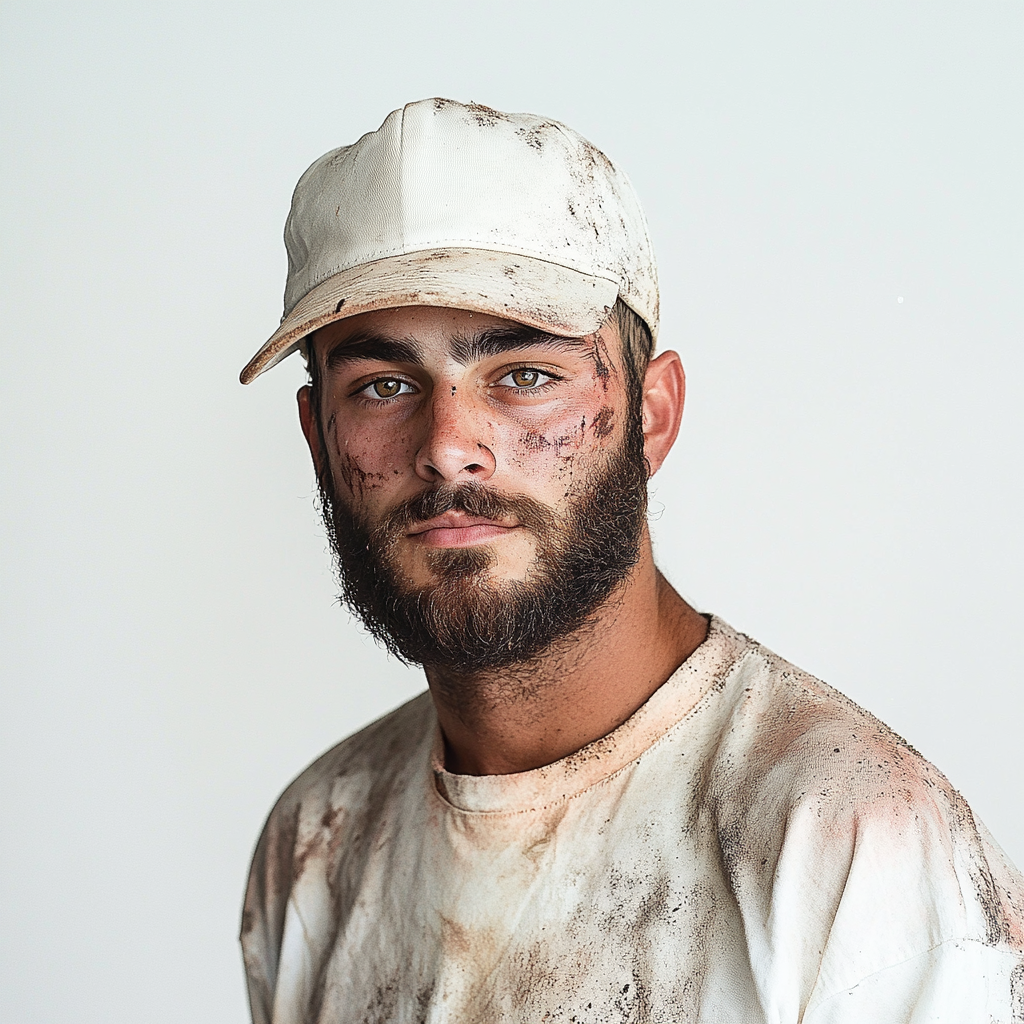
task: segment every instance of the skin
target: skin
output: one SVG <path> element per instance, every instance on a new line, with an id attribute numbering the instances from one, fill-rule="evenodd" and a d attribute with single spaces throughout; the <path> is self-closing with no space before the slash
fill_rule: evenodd
<path id="1" fill-rule="evenodd" d="M 320 411 L 325 447 L 312 417 L 309 386 L 298 390 L 299 419 L 318 473 L 328 463 L 340 495 L 373 521 L 393 506 L 441 484 L 473 482 L 504 493 L 525 494 L 564 515 L 567 504 L 622 440 L 627 408 L 619 335 L 611 322 L 586 339 L 559 339 L 503 351 L 466 351 L 466 341 L 489 330 L 517 326 L 499 318 L 458 309 L 407 307 L 369 312 L 333 323 L 316 333 L 313 356 L 320 361 L 323 385 Z M 654 565 L 649 532 L 644 525 L 639 563 L 588 625 L 527 666 L 465 675 L 425 670 L 445 741 L 447 770 L 464 774 L 508 774 L 551 764 L 609 733 L 634 713 L 706 637 L 707 621 L 678 595 Z M 490 572 L 502 579 L 526 579 L 537 550 L 535 535 L 515 522 L 485 522 L 457 513 L 417 526 L 399 541 L 396 553 L 402 571 L 418 586 L 433 579 L 427 554 L 435 548 L 487 544 L 494 558 Z M 679 355 L 669 350 L 651 361 L 644 383 L 643 422 L 646 456 L 653 474 L 661 467 L 678 433 L 685 396 L 685 378 Z"/>

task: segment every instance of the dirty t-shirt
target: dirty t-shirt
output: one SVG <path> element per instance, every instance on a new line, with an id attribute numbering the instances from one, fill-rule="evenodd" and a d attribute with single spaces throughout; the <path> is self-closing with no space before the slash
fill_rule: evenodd
<path id="1" fill-rule="evenodd" d="M 460 777 L 443 771 L 437 721 L 427 694 L 417 698 L 335 747 L 303 773 L 274 808 L 255 854 L 245 906 L 242 939 L 255 1024 L 406 1022 L 641 1022 L 645 1024 L 913 1024 L 1024 1022 L 1024 882 L 943 776 L 877 720 L 835 691 L 713 618 L 708 638 L 644 706 L 609 736 L 550 766 L 512 776 Z"/>

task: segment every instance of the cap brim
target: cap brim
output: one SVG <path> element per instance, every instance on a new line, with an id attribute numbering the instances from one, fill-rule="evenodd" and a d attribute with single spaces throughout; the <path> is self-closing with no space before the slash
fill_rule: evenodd
<path id="1" fill-rule="evenodd" d="M 596 332 L 607 319 L 618 295 L 618 282 L 534 258 L 481 249 L 441 248 L 388 257 L 332 275 L 305 295 L 240 373 L 241 383 L 246 384 L 299 348 L 305 335 L 331 322 L 373 310 L 416 305 L 440 306 L 490 314 L 529 325 L 563 337 L 580 337 Z"/>

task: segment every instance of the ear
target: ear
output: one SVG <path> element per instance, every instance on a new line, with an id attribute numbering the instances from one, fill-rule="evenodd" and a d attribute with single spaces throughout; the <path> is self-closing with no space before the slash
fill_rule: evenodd
<path id="1" fill-rule="evenodd" d="M 311 402 L 311 389 L 310 385 L 304 385 L 297 392 L 297 399 L 300 424 L 307 443 L 318 478 L 320 477 L 322 461 L 322 454 L 320 442 L 320 434 L 315 420 Z"/>
<path id="2" fill-rule="evenodd" d="M 675 441 L 679 430 L 685 399 L 685 375 L 679 355 L 673 351 L 666 351 L 650 362 L 645 376 L 642 411 L 642 420 L 645 443 L 645 455 L 650 467 L 651 476 L 658 471 Z"/>

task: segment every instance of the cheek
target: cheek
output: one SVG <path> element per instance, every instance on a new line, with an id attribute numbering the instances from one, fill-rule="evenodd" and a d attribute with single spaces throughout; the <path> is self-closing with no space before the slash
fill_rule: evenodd
<path id="1" fill-rule="evenodd" d="M 622 417 L 599 385 L 568 408 L 562 408 L 557 417 L 527 418 L 503 439 L 508 462 L 517 472 L 532 477 L 556 478 L 566 496 L 572 491 L 575 477 L 585 472 L 616 444 L 616 430 Z"/>
<path id="2" fill-rule="evenodd" d="M 375 492 L 388 493 L 404 479 L 411 464 L 412 447 L 407 438 L 391 434 L 380 436 L 366 431 L 348 430 L 345 424 L 332 417 L 328 422 L 325 433 L 333 476 L 337 486 L 344 489 L 355 502 L 371 500 Z"/>

